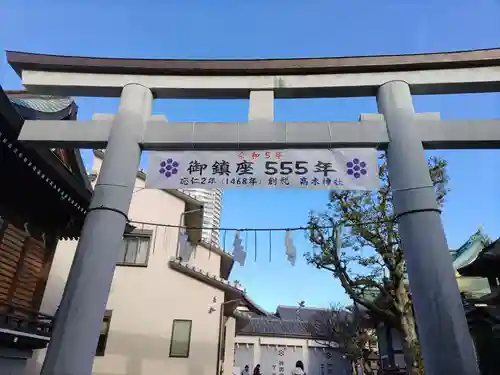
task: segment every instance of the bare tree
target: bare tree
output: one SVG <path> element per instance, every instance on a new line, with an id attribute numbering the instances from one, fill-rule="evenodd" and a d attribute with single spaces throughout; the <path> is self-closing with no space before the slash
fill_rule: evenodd
<path id="1" fill-rule="evenodd" d="M 314 317 L 313 321 L 310 323 L 313 330 L 313 336 L 317 338 L 319 343 L 340 350 L 343 356 L 352 364 L 353 372 L 357 374 L 356 368 L 360 367 L 365 375 L 374 375 L 375 373 L 371 367 L 370 358 L 374 354 L 373 347 L 373 341 L 376 340 L 374 332 L 366 327 L 357 309 L 353 307 L 345 308 L 339 305 L 336 305 Z"/>
<path id="2" fill-rule="evenodd" d="M 338 279 L 348 295 L 355 303 L 366 308 L 370 314 L 398 331 L 401 334 L 407 375 L 423 374 L 423 365 L 421 359 L 408 283 L 404 258 L 397 225 L 394 218 L 391 187 L 389 181 L 385 156 L 381 156 L 379 170 L 381 187 L 377 192 L 343 191 L 332 191 L 326 212 L 311 215 L 309 219 L 309 239 L 316 249 L 306 255 L 308 262 L 320 269 L 328 270 Z M 429 161 L 429 172 L 435 188 L 438 204 L 442 205 L 448 191 L 447 186 L 446 160 L 432 157 Z M 375 292 L 376 298 L 367 297 Z M 339 228 L 346 228 L 343 234 Z"/>

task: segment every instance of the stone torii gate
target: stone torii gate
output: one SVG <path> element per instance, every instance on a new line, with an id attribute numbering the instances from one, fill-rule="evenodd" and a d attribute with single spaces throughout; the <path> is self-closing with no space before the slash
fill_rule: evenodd
<path id="1" fill-rule="evenodd" d="M 411 94 L 467 93 L 500 91 L 500 49 L 439 54 L 309 59 L 217 61 L 114 59 L 73 57 L 7 52 L 8 62 L 22 78 L 24 86 L 33 93 L 78 96 L 113 96 L 121 98 L 117 115 L 76 122 L 27 121 L 18 139 L 43 147 L 107 148 L 106 154 L 67 282 L 42 374 L 47 375 L 90 375 L 101 323 L 109 292 L 142 150 L 211 150 L 355 147 L 373 147 L 387 151 L 395 213 L 398 217 L 427 375 L 477 375 L 478 371 L 473 346 L 469 333 L 425 156 L 423 149 L 498 148 L 500 143 L 500 120 L 440 121 L 438 114 L 415 115 Z M 273 98 L 376 96 L 380 115 L 362 115 L 359 122 L 295 123 L 273 123 Z M 154 98 L 250 98 L 249 121 L 245 123 L 170 123 L 150 115 Z"/>

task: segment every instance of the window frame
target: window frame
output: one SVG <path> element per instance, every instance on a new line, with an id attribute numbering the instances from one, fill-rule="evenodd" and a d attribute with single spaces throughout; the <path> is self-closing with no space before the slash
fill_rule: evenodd
<path id="1" fill-rule="evenodd" d="M 102 322 L 103 323 L 107 321 L 107 326 L 106 331 L 104 334 L 100 333 L 98 341 L 96 348 L 95 356 L 98 357 L 104 357 L 105 355 L 107 343 L 109 338 L 110 328 L 112 316 L 112 310 L 106 310 L 103 317 Z M 101 339 L 101 337 L 104 337 L 104 341 L 102 345 L 101 346 L 101 350 L 99 350 Z"/>
<path id="2" fill-rule="evenodd" d="M 134 230 L 130 232 L 123 235 L 123 241 L 126 241 L 127 238 L 138 239 L 148 239 L 148 244 L 146 252 L 146 258 L 144 263 L 131 263 L 123 261 L 117 261 L 115 266 L 126 267 L 141 267 L 145 268 L 148 267 L 149 259 L 152 245 L 153 241 L 153 230 Z M 126 250 L 124 256 L 126 258 Z"/>
<path id="3" fill-rule="evenodd" d="M 186 319 L 174 319 L 172 325 L 170 341 L 169 352 L 169 357 L 172 358 L 189 358 L 190 352 L 191 341 L 192 331 L 192 327 L 193 323 L 192 320 Z M 174 329 L 177 322 L 182 322 L 184 323 L 189 322 L 189 333 L 187 346 L 187 350 L 186 354 L 182 355 L 176 354 L 177 353 L 172 353 L 172 344 L 174 340 Z"/>

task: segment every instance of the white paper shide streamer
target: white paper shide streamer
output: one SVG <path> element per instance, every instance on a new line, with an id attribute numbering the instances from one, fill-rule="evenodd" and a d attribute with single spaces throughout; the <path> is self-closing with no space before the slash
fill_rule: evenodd
<path id="1" fill-rule="evenodd" d="M 246 252 L 242 244 L 242 241 L 240 231 L 236 231 L 233 243 L 233 256 L 234 260 L 240 264 L 242 266 L 244 266 L 246 258 Z"/>
<path id="2" fill-rule="evenodd" d="M 287 256 L 288 261 L 294 266 L 295 265 L 296 257 L 296 253 L 297 253 L 295 245 L 294 245 L 292 236 L 291 231 L 287 230 L 285 236 L 285 252 Z"/>

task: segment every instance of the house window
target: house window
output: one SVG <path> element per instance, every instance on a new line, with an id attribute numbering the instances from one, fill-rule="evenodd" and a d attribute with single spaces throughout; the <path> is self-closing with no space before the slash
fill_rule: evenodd
<path id="1" fill-rule="evenodd" d="M 120 252 L 118 260 L 117 265 L 128 266 L 147 266 L 147 260 L 148 262 L 150 244 L 151 236 L 144 234 L 133 234 L 129 235 L 125 235 L 123 239 L 123 245 Z"/>
<path id="2" fill-rule="evenodd" d="M 104 356 L 105 354 L 105 350 L 108 337 L 111 319 L 112 311 L 108 310 L 107 310 L 104 315 L 103 320 L 101 326 L 100 334 L 96 351 L 96 356 Z"/>
<path id="3" fill-rule="evenodd" d="M 190 320 L 180 320 L 176 319 L 173 322 L 169 356 L 172 357 L 185 358 L 189 357 L 191 335 L 192 321 Z"/>

